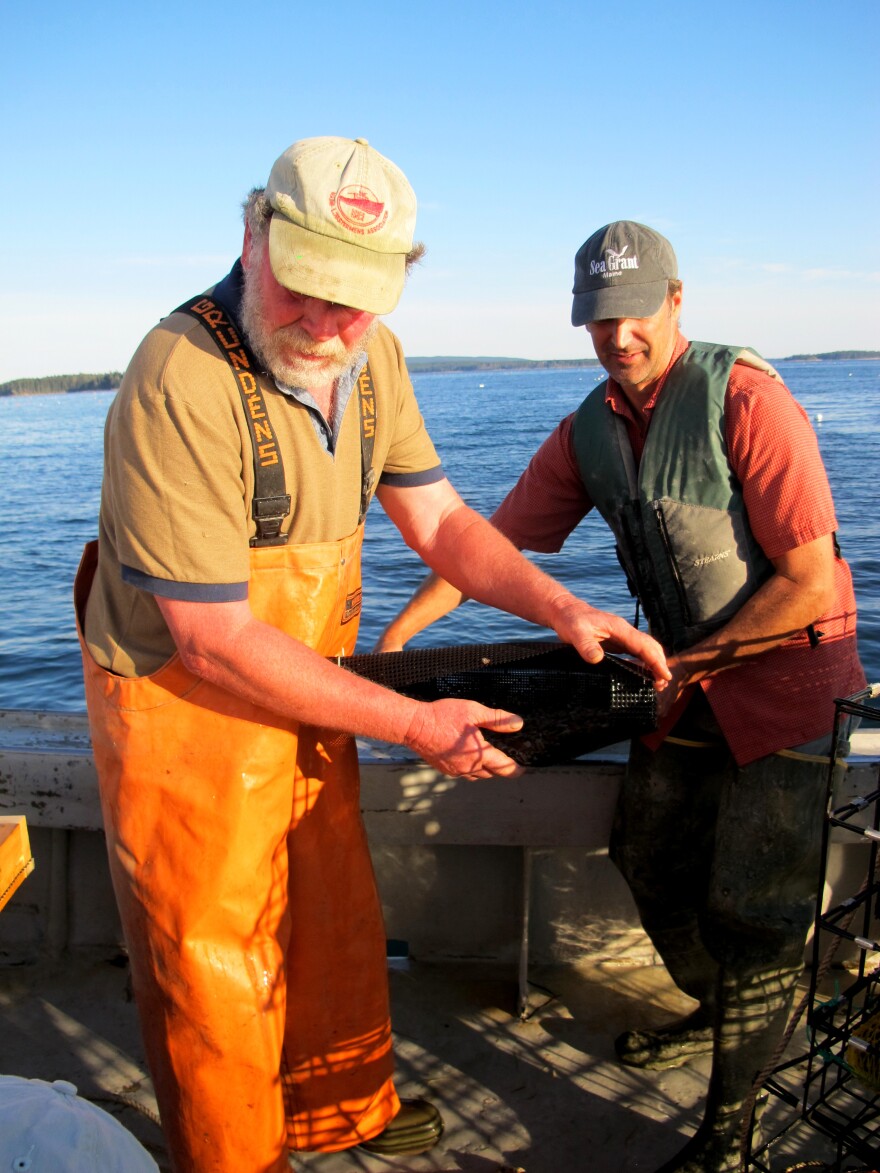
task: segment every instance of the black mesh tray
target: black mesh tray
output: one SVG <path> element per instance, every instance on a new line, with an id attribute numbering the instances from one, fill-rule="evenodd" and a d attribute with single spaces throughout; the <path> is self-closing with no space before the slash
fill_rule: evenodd
<path id="1" fill-rule="evenodd" d="M 425 702 L 445 698 L 466 698 L 520 715 L 525 723 L 518 733 L 497 733 L 483 729 L 485 738 L 524 766 L 561 764 L 584 754 L 653 730 L 656 722 L 655 697 L 651 676 L 641 667 L 619 656 L 607 655 L 597 664 L 587 664 L 572 646 L 553 641 L 524 641 L 507 643 L 467 645 L 359 655 L 339 659 L 340 666 L 398 692 Z"/>

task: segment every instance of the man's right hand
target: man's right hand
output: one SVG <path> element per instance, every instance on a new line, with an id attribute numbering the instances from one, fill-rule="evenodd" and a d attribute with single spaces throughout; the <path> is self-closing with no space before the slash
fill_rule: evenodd
<path id="1" fill-rule="evenodd" d="M 471 700 L 444 699 L 419 705 L 404 739 L 404 744 L 415 751 L 427 763 L 446 775 L 474 779 L 488 778 L 493 776 L 516 777 L 523 773 L 523 768 L 500 750 L 488 743 L 481 732 L 484 727 L 499 732 L 518 732 L 522 727 L 522 718 L 514 714 L 489 708 Z"/>
<path id="2" fill-rule="evenodd" d="M 553 626 L 562 641 L 573 645 L 587 663 L 599 663 L 605 651 L 620 652 L 637 657 L 652 674 L 657 692 L 665 690 L 671 677 L 663 648 L 655 638 L 639 630 L 614 613 L 598 610 L 566 591 L 560 596 L 560 602 Z"/>

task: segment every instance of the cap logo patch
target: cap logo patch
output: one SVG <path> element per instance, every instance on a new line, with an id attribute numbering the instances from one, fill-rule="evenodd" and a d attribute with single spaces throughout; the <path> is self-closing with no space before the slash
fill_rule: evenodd
<path id="1" fill-rule="evenodd" d="M 606 248 L 604 260 L 591 260 L 590 265 L 590 276 L 598 275 L 604 278 L 611 278 L 617 275 L 623 269 L 639 269 L 638 255 L 634 255 L 630 257 L 625 256 L 630 245 L 626 245 L 619 253 L 610 248 Z"/>
<path id="2" fill-rule="evenodd" d="M 387 222 L 389 213 L 385 204 L 379 200 L 370 189 L 362 185 L 350 185 L 330 194 L 329 200 L 332 213 L 337 222 L 350 231 L 359 235 L 367 235 L 379 231 Z"/>

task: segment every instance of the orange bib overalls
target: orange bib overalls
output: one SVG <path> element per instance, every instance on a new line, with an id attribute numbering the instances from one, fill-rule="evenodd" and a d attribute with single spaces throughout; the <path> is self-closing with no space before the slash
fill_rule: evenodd
<path id="1" fill-rule="evenodd" d="M 129 679 L 110 674 L 95 664 L 82 638 L 84 612 L 96 565 L 97 543 L 89 544 L 77 575 L 76 600 L 89 715 L 112 876 L 130 956 L 134 988 L 162 1122 L 176 1173 L 281 1173 L 288 1169 L 287 1149 L 336 1151 L 377 1134 L 399 1109 L 393 1085 L 384 928 L 360 810 L 355 740 L 281 718 L 187 672 L 176 655 L 152 676 Z M 357 628 L 362 527 L 340 542 L 252 549 L 248 600 L 255 615 L 327 656 L 353 651 Z"/>

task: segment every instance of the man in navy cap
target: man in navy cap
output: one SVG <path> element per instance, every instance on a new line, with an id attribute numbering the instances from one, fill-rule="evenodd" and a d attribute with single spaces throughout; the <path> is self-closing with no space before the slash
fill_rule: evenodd
<path id="1" fill-rule="evenodd" d="M 658 1173 L 729 1173 L 740 1168 L 740 1136 L 754 1079 L 773 1058 L 802 969 L 805 937 L 813 919 L 835 697 L 853 693 L 865 684 L 856 649 L 855 604 L 850 574 L 836 543 L 834 506 L 815 436 L 805 414 L 768 363 L 743 347 L 688 342 L 678 329 L 683 292 L 673 248 L 661 234 L 635 221 L 617 221 L 592 234 L 576 254 L 572 324 L 585 327 L 608 377 L 549 435 L 491 520 L 519 548 L 555 553 L 589 510 L 596 507 L 611 528 L 629 585 L 667 656 L 673 682 L 660 696 L 658 734 L 633 743 L 612 832 L 611 854 L 633 892 L 643 924 L 677 985 L 699 1003 L 690 1017 L 657 1030 L 626 1032 L 615 1041 L 620 1062 L 646 1068 L 670 1068 L 710 1051 L 714 1057 L 704 1120 L 694 1137 Z M 391 651 L 462 599 L 460 592 L 431 577 L 385 632 L 380 647 Z"/>

